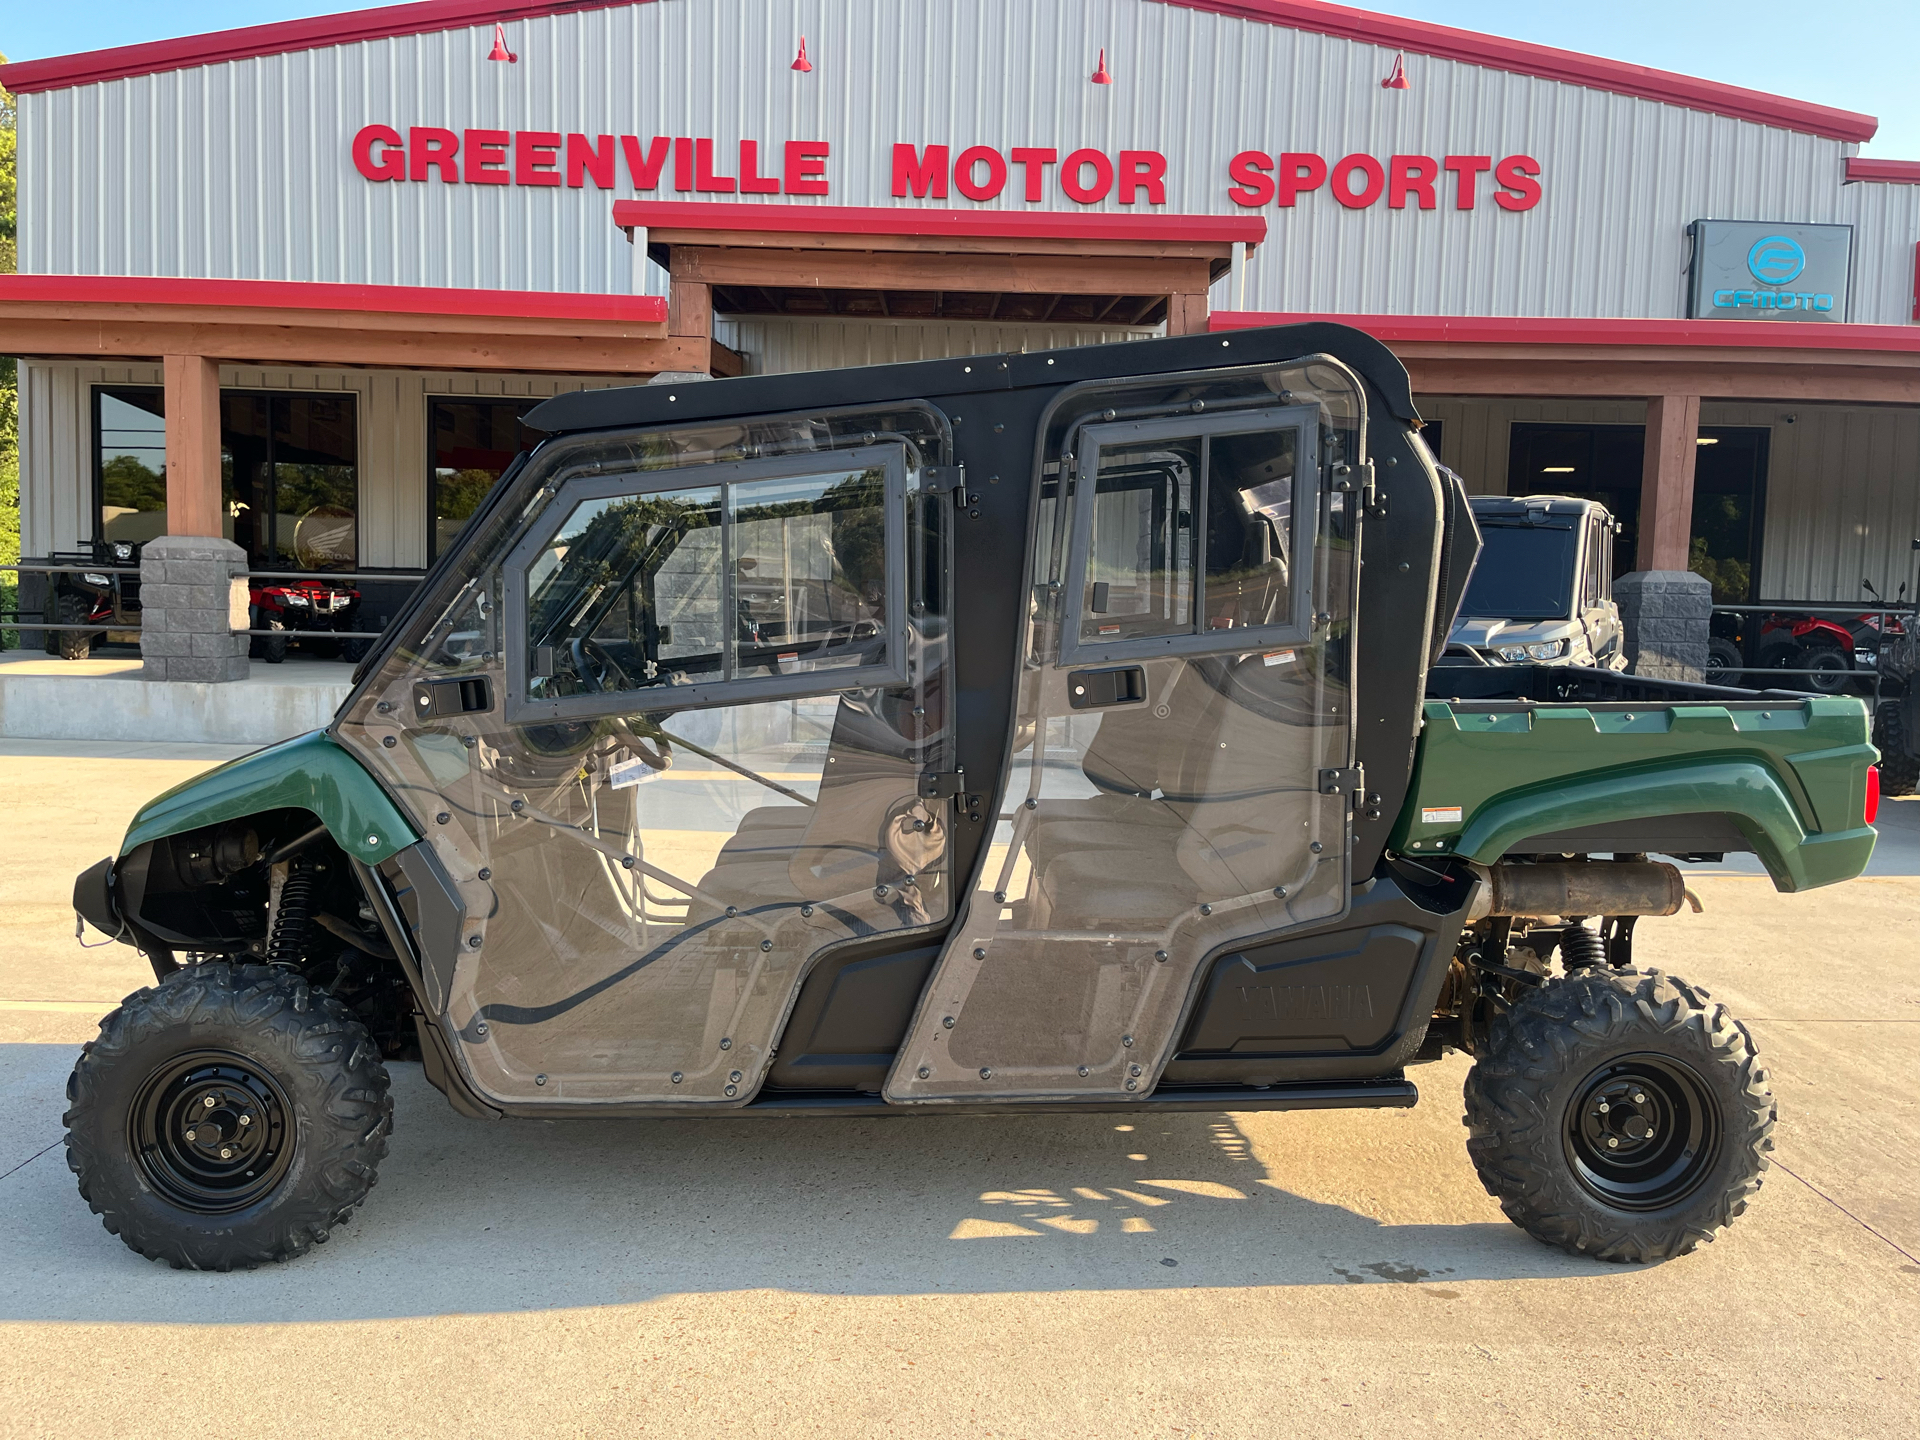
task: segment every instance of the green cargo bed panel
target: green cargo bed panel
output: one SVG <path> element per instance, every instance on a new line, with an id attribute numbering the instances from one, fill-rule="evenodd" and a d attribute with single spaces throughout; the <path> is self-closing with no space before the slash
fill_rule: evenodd
<path id="1" fill-rule="evenodd" d="M 1875 760 L 1865 705 L 1853 698 L 1810 697 L 1789 702 L 1560 705 L 1519 702 L 1426 702 L 1413 783 L 1389 845 L 1414 855 L 1453 855 L 1488 864 L 1529 836 L 1672 814 L 1725 814 L 1739 828 L 1781 889 L 1796 890 L 1849 878 L 1866 864 L 1876 833 L 1863 822 L 1868 768 Z"/>

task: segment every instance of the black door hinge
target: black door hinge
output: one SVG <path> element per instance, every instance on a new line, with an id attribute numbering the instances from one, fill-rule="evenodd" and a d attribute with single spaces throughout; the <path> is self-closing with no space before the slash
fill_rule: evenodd
<path id="1" fill-rule="evenodd" d="M 1322 769 L 1319 773 L 1319 793 L 1327 795 L 1338 794 L 1356 796 L 1363 794 L 1365 789 L 1364 767 L 1358 765 L 1351 767 Z"/>
<path id="2" fill-rule="evenodd" d="M 957 769 L 949 772 L 923 771 L 919 777 L 919 797 L 923 799 L 945 799 L 960 796 L 965 793 L 964 769 Z"/>

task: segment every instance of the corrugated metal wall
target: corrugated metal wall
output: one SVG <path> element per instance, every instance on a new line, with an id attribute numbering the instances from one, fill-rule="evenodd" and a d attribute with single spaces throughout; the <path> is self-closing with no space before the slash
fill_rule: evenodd
<path id="1" fill-rule="evenodd" d="M 831 205 L 894 205 L 889 162 L 893 142 L 1159 149 L 1170 157 L 1168 210 L 1229 213 L 1227 162 L 1237 151 L 1529 154 L 1542 163 L 1546 198 L 1532 211 L 1432 209 L 1346 211 L 1322 191 L 1291 210 L 1269 207 L 1273 238 L 1249 265 L 1248 307 L 1352 313 L 1668 317 L 1683 314 L 1684 225 L 1700 217 L 1852 222 L 1859 226 L 1855 320 L 1897 323 L 1909 318 L 1920 187 L 1838 183 L 1847 147 L 1838 142 L 1462 63 L 1409 55 L 1410 91 L 1382 91 L 1389 49 L 1139 0 L 662 0 L 509 24 L 518 65 L 486 62 L 491 26 L 268 57 L 20 97 L 22 266 L 29 271 L 267 278 L 617 293 L 630 288 L 629 252 L 609 221 L 613 191 L 366 182 L 350 165 L 350 137 L 367 122 L 715 136 L 723 155 L 738 138 L 830 140 Z M 1096 88 L 1087 79 L 1102 45 L 1117 83 Z M 787 68 L 803 32 L 816 68 L 807 76 Z M 1016 178 L 997 205 L 1024 210 Z M 1051 183 L 1047 208 L 1075 209 Z"/>
<path id="2" fill-rule="evenodd" d="M 1920 412 L 1910 407 L 1800 403 L 1708 402 L 1702 403 L 1701 425 L 1767 427 L 1770 435 L 1759 583 L 1760 598 L 1845 603 L 1863 598 L 1861 578 L 1869 578 L 1889 596 L 1914 574 L 1913 540 L 1920 537 Z M 1461 474 L 1474 494 L 1537 493 L 1551 489 L 1544 483 L 1513 485 L 1509 474 L 1510 432 L 1514 422 L 1644 425 L 1646 405 L 1638 401 L 1503 400 L 1421 396 L 1416 398 L 1422 416 L 1442 422 L 1442 460 Z"/>

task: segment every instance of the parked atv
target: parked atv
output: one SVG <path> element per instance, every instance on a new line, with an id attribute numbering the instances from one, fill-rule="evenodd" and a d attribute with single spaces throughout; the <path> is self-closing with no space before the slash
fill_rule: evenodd
<path id="1" fill-rule="evenodd" d="M 1920 783 L 1920 683 L 1920 635 L 1916 635 L 1915 612 L 1908 608 L 1904 614 L 1890 613 L 1877 655 L 1882 695 L 1875 709 L 1873 739 L 1881 754 L 1879 766 L 1884 794 L 1897 797 L 1912 794 Z M 1903 581 L 1893 606 L 1904 607 L 1909 586 Z M 1879 599 L 1869 580 L 1861 583 Z"/>
<path id="2" fill-rule="evenodd" d="M 1316 324 L 1077 349 L 565 395 L 528 417 L 546 440 L 514 463 L 374 651 L 330 727 L 214 770 L 145 806 L 116 856 L 78 877 L 75 908 L 148 959 L 157 980 L 109 1014 L 70 1079 L 67 1152 L 85 1201 L 139 1254 L 220 1271 L 301 1254 L 367 1199 L 393 1123 L 386 1064 L 411 1056 L 463 1114 L 540 1117 L 1227 1111 L 1414 1104 L 1407 1066 L 1467 1050 L 1468 1154 L 1509 1217 L 1545 1242 L 1607 1261 L 1683 1255 L 1741 1214 L 1765 1172 L 1775 1105 L 1747 1032 L 1700 988 L 1634 964 L 1634 922 L 1683 907 L 1681 872 L 1649 857 L 1754 852 L 1783 891 L 1856 876 L 1875 843 L 1873 753 L 1858 699 L 1727 691 L 1557 663 L 1438 666 L 1480 546 L 1464 488 L 1433 465 L 1400 361 L 1362 332 Z"/>
<path id="3" fill-rule="evenodd" d="M 249 653 L 271 664 L 283 663 L 292 643 L 322 659 L 342 656 L 355 662 L 366 653 L 368 641 L 333 639 L 337 632 L 356 630 L 361 597 L 358 589 L 329 582 L 322 573 L 313 577 L 292 581 L 257 581 L 250 587 L 250 628 L 275 631 L 266 637 L 256 636 Z"/>
<path id="4" fill-rule="evenodd" d="M 1618 528 L 1610 513 L 1598 502 L 1561 496 L 1474 496 L 1470 507 L 1484 544 L 1441 663 L 1530 664 L 1553 662 L 1620 670 L 1626 667 L 1621 619 L 1611 588 L 1613 540 Z"/>
<path id="5" fill-rule="evenodd" d="M 101 566 L 100 570 L 77 569 L 50 574 L 42 614 L 46 623 L 63 626 L 99 625 L 95 631 L 65 629 L 43 631 L 45 653 L 69 660 L 87 658 L 95 645 L 112 637 L 114 631 L 137 632 L 140 624 L 139 544 L 124 542 L 95 542 L 87 552 L 60 553 L 48 557 L 48 565 Z M 131 568 L 134 574 L 118 573 Z"/>

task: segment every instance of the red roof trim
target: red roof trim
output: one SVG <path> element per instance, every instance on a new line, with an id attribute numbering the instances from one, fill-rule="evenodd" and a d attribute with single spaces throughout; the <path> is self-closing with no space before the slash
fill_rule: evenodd
<path id="1" fill-rule="evenodd" d="M 0 303 L 93 303 L 251 308 L 571 321 L 595 320 L 650 324 L 665 323 L 669 311 L 662 297 L 551 292 L 489 291 L 329 283 L 144 277 L 0 274 Z"/>
<path id="2" fill-rule="evenodd" d="M 1216 332 L 1317 321 L 1351 325 L 1386 343 L 1448 343 L 1593 346 L 1665 346 L 1874 351 L 1920 353 L 1920 326 L 1706 321 L 1655 319 L 1560 319 L 1421 316 L 1368 316 L 1216 311 L 1210 317 L 1210 329 Z"/>
<path id="3" fill-rule="evenodd" d="M 1267 221 L 1263 215 L 1244 215 L 978 210 L 955 211 L 939 209 L 627 200 L 613 204 L 615 225 L 790 234 L 862 234 L 943 238 L 1071 239 L 1158 242 L 1243 243 L 1257 245 L 1266 239 Z"/>
<path id="4" fill-rule="evenodd" d="M 1621 94 L 1844 141 L 1865 142 L 1878 130 L 1875 117 L 1674 73 L 1526 42 L 1312 0 L 1158 0 L 1163 3 L 1343 37 L 1391 49 L 1402 48 L 1422 54 Z"/>
<path id="5" fill-rule="evenodd" d="M 1733 86 L 1554 48 L 1312 0 L 1156 0 L 1160 3 L 1354 40 L 1592 88 L 1850 142 L 1870 140 L 1878 125 L 1873 117 Z M 419 0 L 415 3 L 245 28 L 0 66 L 0 83 L 17 93 L 28 93 L 299 50 L 638 3 L 652 0 L 550 0 L 546 3 L 469 0 Z"/>
<path id="6" fill-rule="evenodd" d="M 1896 183 L 1920 184 L 1920 161 L 1888 160 L 1864 157 L 1851 157 L 1846 162 L 1845 177 L 1848 182 L 1862 181 Z"/>
<path id="7" fill-rule="evenodd" d="M 479 0 L 417 0 L 411 3 L 284 21 L 0 66 L 0 83 L 18 95 L 220 63 L 387 38 L 480 26 L 624 4 L 654 3 L 650 0 L 506 0 L 486 4 Z"/>

